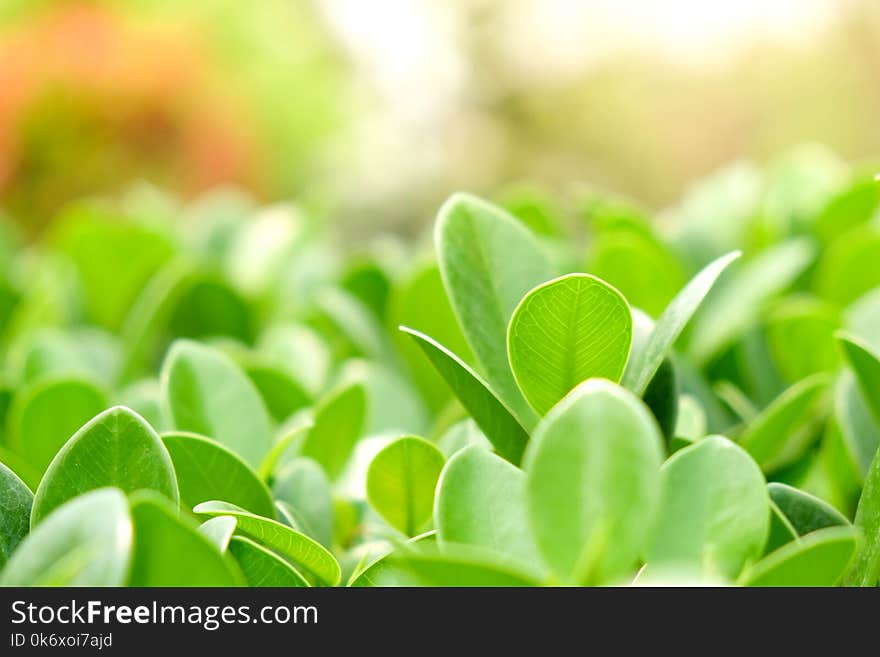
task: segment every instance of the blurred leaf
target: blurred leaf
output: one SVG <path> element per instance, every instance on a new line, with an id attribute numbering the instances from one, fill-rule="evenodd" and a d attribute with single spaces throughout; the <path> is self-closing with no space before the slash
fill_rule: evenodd
<path id="1" fill-rule="evenodd" d="M 258 466 L 272 444 L 272 433 L 268 414 L 257 390 L 242 371 L 226 356 L 214 349 L 188 340 L 178 340 L 169 350 L 162 368 L 161 378 L 165 405 L 175 429 L 205 435 L 217 441 L 237 454 L 252 467 Z"/>
<path id="2" fill-rule="evenodd" d="M 19 389 L 13 401 L 9 415 L 10 445 L 20 453 L 38 474 L 42 474 L 59 450 L 80 427 L 107 408 L 107 400 L 103 392 L 88 380 L 73 378 L 43 379 Z"/>
<path id="3" fill-rule="evenodd" d="M 707 266 L 688 283 L 672 301 L 657 321 L 645 345 L 639 349 L 634 351 L 622 383 L 638 395 L 643 393 L 664 359 L 719 277 L 730 264 L 739 257 L 740 252 L 732 252 L 716 260 Z"/>
<path id="4" fill-rule="evenodd" d="M 55 510 L 19 544 L 0 575 L 0 586 L 122 586 L 127 579 L 132 543 L 132 528 L 127 501 L 121 491 L 109 487 L 88 492 L 68 502 Z"/>
<path id="5" fill-rule="evenodd" d="M 869 409 L 873 412 L 875 420 L 880 422 L 880 357 L 866 344 L 854 336 L 846 334 L 839 334 L 837 338 L 844 354 L 855 375 L 855 380 Z"/>
<path id="6" fill-rule="evenodd" d="M 287 503 L 295 510 L 307 525 L 313 538 L 328 548 L 332 546 L 334 523 L 334 512 L 330 481 L 319 464 L 309 458 L 297 458 L 283 467 L 277 475 L 273 484 L 273 493 L 276 499 Z"/>
<path id="7" fill-rule="evenodd" d="M 803 380 L 790 387 L 776 399 L 753 421 L 748 424 L 739 441 L 766 472 L 790 463 L 799 457 L 809 445 L 806 441 L 815 436 L 815 427 L 811 427 L 811 421 L 816 415 L 818 406 L 822 401 L 830 380 L 827 375 L 819 374 Z"/>
<path id="8" fill-rule="evenodd" d="M 335 480 L 342 472 L 349 460 L 355 445 L 361 437 L 365 421 L 367 400 L 363 382 L 355 381 L 338 389 L 321 401 L 315 413 L 313 426 L 306 432 L 300 455 L 312 458 L 321 465 L 331 480 Z"/>
<path id="9" fill-rule="evenodd" d="M 696 316 L 688 342 L 688 353 L 699 363 L 705 363 L 734 341 L 755 322 L 765 301 L 788 288 L 814 258 L 815 250 L 811 242 L 804 237 L 783 242 L 764 251 L 740 265 L 728 279 L 726 284 L 711 295 Z"/>
<path id="10" fill-rule="evenodd" d="M 845 307 L 867 292 L 880 285 L 880 273 L 876 264 L 880 255 L 880 232 L 869 226 L 857 228 L 843 235 L 836 240 L 825 250 L 817 267 L 814 280 L 814 288 L 820 296 Z"/>
<path id="11" fill-rule="evenodd" d="M 87 308 L 92 319 L 98 324 L 110 329 L 117 329 L 121 324 L 129 308 L 143 285 L 160 266 L 172 256 L 173 246 L 166 237 L 150 229 L 126 221 L 122 218 L 109 216 L 102 210 L 84 205 L 71 207 L 55 224 L 51 241 L 74 262 L 85 292 Z"/>
<path id="12" fill-rule="evenodd" d="M 210 519 L 204 522 L 199 526 L 198 531 L 210 541 L 219 549 L 221 553 L 226 553 L 228 547 L 237 525 L 237 520 L 231 516 L 219 516 Z"/>

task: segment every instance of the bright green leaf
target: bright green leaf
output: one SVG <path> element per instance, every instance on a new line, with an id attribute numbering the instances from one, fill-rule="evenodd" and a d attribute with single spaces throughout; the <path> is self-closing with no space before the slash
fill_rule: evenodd
<path id="1" fill-rule="evenodd" d="M 418 437 L 408 436 L 395 440 L 375 455 L 367 471 L 366 489 L 369 502 L 388 523 L 408 536 L 415 536 L 431 517 L 437 480 L 443 467 L 445 460 L 439 449 L 432 444 Z"/>
<path id="2" fill-rule="evenodd" d="M 514 311 L 508 330 L 507 341 L 510 363 L 516 380 L 525 397 L 539 415 L 543 415 L 579 383 L 589 378 L 604 378 L 617 382 L 623 373 L 629 355 L 632 338 L 632 318 L 628 304 L 618 291 L 603 281 L 587 274 L 570 274 L 540 285 L 528 292 Z"/>

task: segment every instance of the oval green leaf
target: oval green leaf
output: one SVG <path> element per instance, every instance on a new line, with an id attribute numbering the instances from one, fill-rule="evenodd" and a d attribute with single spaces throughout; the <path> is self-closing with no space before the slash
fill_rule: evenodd
<path id="1" fill-rule="evenodd" d="M 376 511 L 391 525 L 408 536 L 415 536 L 431 518 L 437 481 L 445 461 L 443 455 L 437 447 L 423 439 L 413 436 L 407 436 L 394 441 L 377 453 L 368 468 L 366 482 L 367 499 Z"/>
<path id="2" fill-rule="evenodd" d="M 215 441 L 196 434 L 176 432 L 162 434 L 162 440 L 172 460 L 177 477 L 181 503 L 186 509 L 191 509 L 201 502 L 219 499 L 227 501 L 258 515 L 273 517 L 274 507 L 270 492 L 252 469 L 235 454 Z"/>
<path id="3" fill-rule="evenodd" d="M 96 385 L 85 379 L 65 378 L 42 379 L 20 390 L 13 400 L 9 420 L 11 444 L 39 474 L 43 473 L 58 451 L 77 430 L 107 407 L 107 400 L 104 394 Z"/>
<path id="4" fill-rule="evenodd" d="M 225 355 L 209 347 L 187 340 L 178 340 L 170 349 L 162 368 L 161 379 L 165 404 L 174 427 L 179 430 L 192 432 L 211 437 L 237 454 L 252 467 L 257 467 L 273 443 L 270 419 L 259 393 L 244 373 Z"/>
<path id="5" fill-rule="evenodd" d="M 658 427 L 648 408 L 629 391 L 608 381 L 597 379 L 582 383 L 551 410 L 536 428 L 524 460 L 527 477 L 527 505 L 530 524 L 539 547 L 548 564 L 565 583 L 608 582 L 630 572 L 643 549 L 658 507 L 663 441 Z"/>
<path id="6" fill-rule="evenodd" d="M 603 281 L 587 274 L 570 274 L 542 284 L 528 292 L 514 311 L 507 334 L 507 344 L 510 362 L 516 381 L 525 397 L 538 414 L 542 416 L 579 383 L 589 378 L 603 378 L 619 382 L 629 356 L 632 339 L 632 316 L 627 302 L 617 290 Z"/>
<path id="7" fill-rule="evenodd" d="M 125 584 L 129 566 L 133 532 L 126 498 L 118 489 L 107 488 L 88 492 L 70 501 L 54 511 L 20 543 L 0 576 L 0 586 L 121 586 Z"/>
<path id="8" fill-rule="evenodd" d="M 301 451 L 302 455 L 313 459 L 321 465 L 332 481 L 341 474 L 349 460 L 356 443 L 360 438 L 365 425 L 367 404 L 366 391 L 362 382 L 357 381 L 337 389 L 320 403 L 315 413 L 314 423 L 305 436 Z"/>
<path id="9" fill-rule="evenodd" d="M 661 505 L 658 522 L 646 554 L 649 569 L 681 570 L 709 577 L 735 578 L 746 563 L 760 557 L 768 536 L 770 516 L 769 500 L 763 474 L 755 462 L 743 449 L 722 436 L 710 436 L 675 453 L 661 468 Z"/>
<path id="10" fill-rule="evenodd" d="M 541 569 L 544 565 L 530 529 L 526 512 L 526 478 L 525 473 L 486 449 L 476 446 L 471 446 L 460 450 L 449 460 L 442 472 L 438 484 L 434 514 L 439 544 L 454 543 L 483 547 Z"/>
<path id="11" fill-rule="evenodd" d="M 154 490 L 164 495 L 176 505 L 180 499 L 172 461 L 159 436 L 144 419 L 126 407 L 114 407 L 98 415 L 77 431 L 58 453 L 49 466 L 36 492 L 31 519 L 31 527 L 35 526 L 54 509 L 71 499 L 87 491 L 106 486 L 116 486 L 127 493 L 143 489 Z"/>

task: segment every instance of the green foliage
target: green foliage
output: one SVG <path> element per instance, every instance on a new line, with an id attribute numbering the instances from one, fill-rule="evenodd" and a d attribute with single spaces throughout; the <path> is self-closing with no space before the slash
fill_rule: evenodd
<path id="1" fill-rule="evenodd" d="M 660 224 L 627 203 L 595 194 L 585 206 L 584 237 L 566 219 L 564 202 L 535 193 L 508 197 L 509 212 L 468 194 L 456 194 L 439 210 L 432 255 L 365 241 L 349 257 L 308 213 L 289 204 L 257 212 L 251 204 L 218 197 L 183 210 L 180 221 L 139 222 L 90 205 L 77 206 L 36 249 L 9 250 L 0 266 L 0 585 L 269 586 L 450 586 L 637 585 L 663 581 L 754 586 L 877 585 L 880 581 L 880 288 L 875 273 L 877 191 L 860 178 L 848 183 L 821 163 L 794 160 L 762 172 L 746 165 L 729 169 L 696 190 Z"/>
<path id="2" fill-rule="evenodd" d="M 445 461 L 439 449 L 429 442 L 417 437 L 411 436 L 398 439 L 386 446 L 374 457 L 367 471 L 366 488 L 368 501 L 391 525 L 408 536 L 415 536 L 430 518 L 433 510 L 435 486 Z"/>

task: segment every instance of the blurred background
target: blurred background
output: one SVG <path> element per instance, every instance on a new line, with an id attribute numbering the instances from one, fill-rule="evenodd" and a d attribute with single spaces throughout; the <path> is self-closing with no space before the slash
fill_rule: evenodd
<path id="1" fill-rule="evenodd" d="M 752 160 L 764 164 L 784 159 L 792 147 L 810 142 L 812 167 L 832 170 L 843 162 L 863 162 L 880 152 L 880 4 L 873 0 L 745 0 L 722 4 L 688 0 L 321 0 L 186 0 L 0 0 L 0 207 L 36 236 L 65 204 L 76 197 L 130 192 L 132 179 L 188 199 L 219 186 L 239 186 L 260 203 L 293 198 L 331 212 L 352 239 L 388 230 L 410 235 L 423 230 L 444 198 L 457 188 L 491 194 L 519 180 L 558 193 L 575 186 L 596 184 L 659 211 L 680 197 L 692 182 L 733 161 Z"/>

